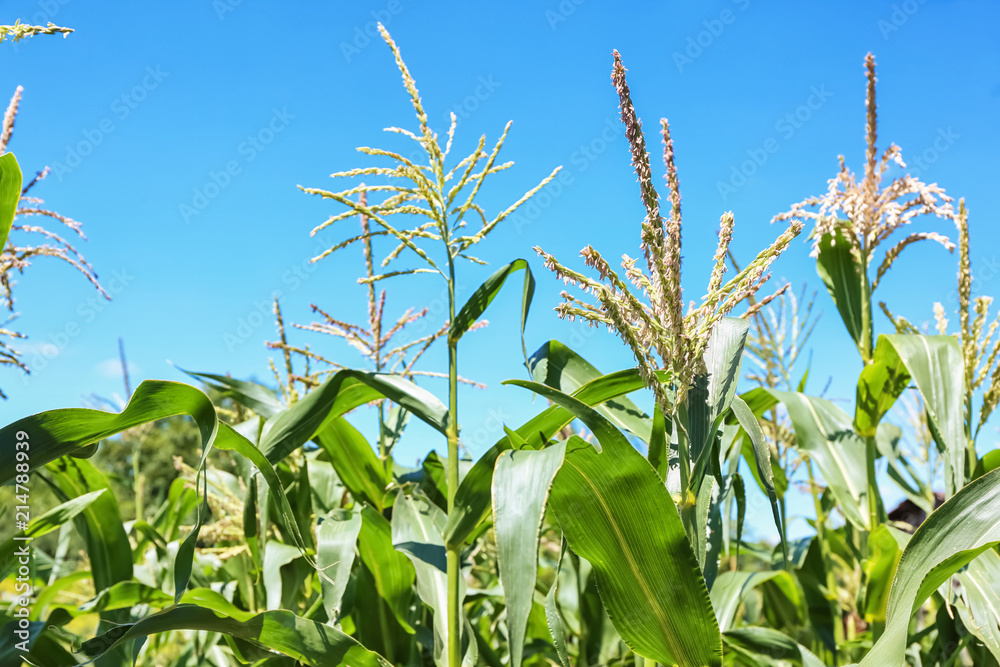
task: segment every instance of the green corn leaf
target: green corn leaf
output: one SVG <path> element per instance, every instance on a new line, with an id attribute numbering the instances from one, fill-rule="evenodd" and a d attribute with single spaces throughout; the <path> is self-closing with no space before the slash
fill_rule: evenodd
<path id="1" fill-rule="evenodd" d="M 450 327 L 448 337 L 449 345 L 456 344 L 460 339 L 484 312 L 502 288 L 506 280 L 512 273 L 523 269 L 525 273 L 523 286 L 521 324 L 521 335 L 522 349 L 526 362 L 528 357 L 524 340 L 524 331 L 533 295 L 535 283 L 531 270 L 526 260 L 522 259 L 517 259 L 499 269 L 484 282 L 473 294 L 463 306 Z"/>
<path id="2" fill-rule="evenodd" d="M 824 663 L 809 650 L 778 630 L 764 627 L 747 627 L 730 630 L 723 634 L 723 641 L 727 649 L 727 655 L 731 653 L 744 656 L 755 663 L 763 666 L 782 665 L 792 665 L 796 667 L 824 667 Z"/>
<path id="3" fill-rule="evenodd" d="M 132 550 L 120 515 L 118 502 L 115 498 L 106 477 L 88 460 L 65 457 L 49 464 L 53 482 L 66 497 L 78 499 L 99 492 L 72 520 L 85 540 L 95 590 L 100 591 L 131 578 L 133 573 Z M 182 558 L 179 552 L 178 559 Z"/>
<path id="4" fill-rule="evenodd" d="M 723 417 L 736 394 L 736 387 L 739 379 L 744 347 L 749 327 L 747 320 L 735 318 L 723 318 L 716 326 L 703 356 L 707 373 L 696 376 L 688 395 L 688 430 L 691 442 L 691 460 L 707 459 L 707 454 Z M 703 476 L 696 471 L 692 477 L 692 483 L 699 483 Z"/>
<path id="5" fill-rule="evenodd" d="M 691 667 L 717 666 L 722 664 L 721 639 L 706 587 L 672 497 L 647 461 L 616 431 L 619 436 L 602 438 L 602 453 L 575 435 L 568 443 L 564 462 L 551 489 L 550 504 L 571 549 L 593 567 L 602 601 L 622 639 L 636 653 L 664 664 Z"/>
<path id="6" fill-rule="evenodd" d="M 1000 661 L 1000 555 L 994 550 L 987 550 L 969 564 L 967 568 L 957 574 L 957 579 L 962 585 L 959 600 L 955 605 L 962 620 L 969 632 L 981 641 L 994 658 Z"/>
<path id="7" fill-rule="evenodd" d="M 886 525 L 880 525 L 869 535 L 868 542 L 871 554 L 865 566 L 867 577 L 863 611 L 866 622 L 884 622 L 890 587 L 896 568 L 909 537 L 906 533 Z"/>
<path id="8" fill-rule="evenodd" d="M 758 477 L 762 483 L 771 505 L 773 519 L 780 538 L 783 554 L 787 562 L 787 546 L 784 540 L 784 532 L 781 527 L 781 521 L 774 484 L 773 472 L 771 464 L 770 450 L 766 442 L 762 431 L 755 415 L 741 397 L 735 395 L 731 402 L 732 413 L 749 436 L 752 443 Z"/>
<path id="9" fill-rule="evenodd" d="M 278 652 L 311 667 L 391 667 L 387 661 L 365 648 L 349 636 L 331 627 L 299 617 L 289 611 L 277 610 L 254 614 L 233 609 L 227 614 L 195 604 L 181 604 L 149 616 L 135 623 L 121 626 L 82 644 L 81 653 L 89 658 L 99 657 L 113 647 L 128 640 L 174 630 L 190 630 L 214 632 L 246 640 L 261 648 Z"/>
<path id="10" fill-rule="evenodd" d="M 21 196 L 22 180 L 22 173 L 13 153 L 5 153 L 0 156 L 0 252 L 5 248 L 7 240 Z"/>
<path id="11" fill-rule="evenodd" d="M 873 365 L 881 361 L 886 366 L 892 366 L 897 358 L 923 397 L 930 426 L 940 437 L 945 467 L 946 496 L 952 495 L 965 484 L 968 443 L 965 432 L 965 392 L 963 355 L 956 336 L 929 336 L 910 334 L 880 335 Z M 859 392 L 863 391 L 859 380 Z"/>
<path id="12" fill-rule="evenodd" d="M 362 522 L 358 543 L 358 550 L 362 560 L 373 576 L 376 590 L 389 607 L 399 623 L 409 634 L 414 632 L 410 610 L 415 574 L 413 566 L 405 554 L 394 549 L 392 541 L 391 524 L 378 511 L 366 506 L 361 511 Z"/>
<path id="13" fill-rule="evenodd" d="M 391 406 L 382 425 L 382 439 L 387 452 L 391 452 L 399 441 L 409 420 L 411 413 L 395 404 L 391 404 Z"/>
<path id="14" fill-rule="evenodd" d="M 509 384 L 529 389 L 567 410 L 576 418 L 580 419 L 591 430 L 602 446 L 605 440 L 621 441 L 628 445 L 627 441 L 620 431 L 613 426 L 610 421 L 605 418 L 579 398 L 574 397 L 547 386 L 534 382 L 519 380 L 507 380 L 503 384 Z"/>
<path id="15" fill-rule="evenodd" d="M 119 582 L 111 587 L 103 590 L 94 598 L 79 607 L 79 611 L 88 613 L 119 609 L 131 609 L 138 605 L 150 605 L 156 607 L 165 607 L 174 603 L 174 597 L 160 590 L 137 581 L 132 580 Z"/>
<path id="16" fill-rule="evenodd" d="M 867 274 L 851 252 L 851 243 L 839 232 L 824 235 L 818 246 L 817 271 L 834 302 L 844 324 L 855 343 L 860 349 L 863 345 L 863 319 L 864 305 L 863 294 L 867 287 Z"/>
<path id="17" fill-rule="evenodd" d="M 445 539 L 449 547 L 459 547 L 490 513 L 492 477 L 496 461 L 501 452 L 511 448 L 510 438 L 505 435 L 473 465 L 457 492 L 455 506 L 445 531 Z M 607 375 L 592 381 L 576 391 L 573 395 L 587 405 L 594 406 L 638 390 L 645 386 L 635 368 Z M 533 448 L 539 448 L 561 429 L 576 417 L 562 406 L 551 406 L 516 430 L 518 436 Z"/>
<path id="18" fill-rule="evenodd" d="M 362 522 L 360 511 L 334 510 L 319 524 L 317 539 L 317 566 L 327 574 L 321 582 L 324 605 L 332 623 L 338 620 L 341 614 L 341 603 L 350 578 Z"/>
<path id="19" fill-rule="evenodd" d="M 342 369 L 291 407 L 269 421 L 261 441 L 261 447 L 270 460 L 278 461 L 320 432 L 331 422 L 360 406 L 385 397 L 405 406 L 431 426 L 443 434 L 447 419 L 445 406 L 432 394 L 400 376 Z"/>
<path id="20" fill-rule="evenodd" d="M 859 435 L 866 437 L 874 436 L 880 421 L 907 387 L 911 379 L 907 369 L 889 338 L 883 335 L 878 340 L 872 362 L 863 369 L 857 382 L 854 426 Z"/>
<path id="21" fill-rule="evenodd" d="M 742 477 L 738 472 L 733 475 L 733 490 L 737 505 L 736 547 L 736 557 L 739 558 L 743 529 L 746 513 L 746 495 L 744 483 Z"/>
<path id="22" fill-rule="evenodd" d="M 315 437 L 316 441 L 329 457 L 338 476 L 353 497 L 366 502 L 381 510 L 385 507 L 385 489 L 390 480 L 385 468 L 379 460 L 377 455 L 364 436 L 343 417 L 338 417 L 329 421 Z"/>
<path id="23" fill-rule="evenodd" d="M 969 448 L 965 428 L 965 390 L 963 354 L 955 336 L 927 336 L 915 334 L 879 335 L 872 363 L 863 369 L 858 382 L 854 427 L 861 436 L 875 436 L 881 419 L 912 380 L 923 397 L 930 428 L 941 448 L 945 465 L 946 496 L 953 494 L 967 482 L 966 465 Z M 889 471 L 899 476 L 899 469 Z"/>
<path id="24" fill-rule="evenodd" d="M 329 423 L 357 407 L 382 398 L 387 398 L 406 409 L 444 435 L 447 421 L 447 408 L 431 393 L 400 376 L 351 370 L 340 370 L 289 408 L 272 419 L 260 443 L 260 448 L 271 463 L 276 463 L 320 433 Z"/>
<path id="25" fill-rule="evenodd" d="M 556 340 L 550 340 L 533 353 L 529 359 L 529 368 L 533 380 L 552 387 L 566 394 L 572 394 L 585 385 L 603 376 L 600 371 L 572 349 Z M 631 433 L 645 442 L 650 442 L 653 425 L 649 416 L 627 397 L 622 396 L 593 407 L 618 427 Z"/>
<path id="26" fill-rule="evenodd" d="M 402 552 L 410 559 L 416 574 L 416 587 L 419 597 L 433 610 L 434 646 L 434 658 L 438 667 L 447 667 L 448 626 L 447 619 L 448 586 L 447 582 L 446 551 L 442 535 L 446 520 L 444 512 L 423 495 L 409 496 L 399 491 L 393 506 L 393 515 L 391 523 L 393 547 Z M 475 643 L 469 633 L 463 633 L 463 667 L 473 667 L 474 662 L 469 662 Z M 466 589 L 465 578 L 460 576 L 458 596 L 460 607 L 465 597 Z"/>
<path id="27" fill-rule="evenodd" d="M 742 571 L 730 571 L 720 574 L 712 586 L 711 597 L 712 605 L 716 612 L 720 629 L 724 633 L 734 628 L 737 613 L 740 606 L 755 589 L 770 582 L 778 582 L 779 587 L 788 593 L 786 597 L 795 604 L 801 601 L 793 576 L 785 570 L 752 572 Z"/>
<path id="28" fill-rule="evenodd" d="M 866 495 L 866 443 L 855 433 L 851 417 L 830 401 L 797 393 L 767 390 L 774 398 L 783 403 L 793 424 L 797 449 L 808 456 L 819 467 L 824 479 L 839 503 L 839 507 L 849 521 L 861 530 L 868 530 Z"/>
<path id="29" fill-rule="evenodd" d="M 32 518 L 28 525 L 27 529 L 23 531 L 23 536 L 34 539 L 50 533 L 71 520 L 90 506 L 98 497 L 107 492 L 107 488 L 102 488 L 71 499 L 37 517 Z M 15 539 L 10 538 L 0 546 L 0 563 L 0 579 L 5 579 L 14 570 L 14 562 L 13 555 L 19 544 Z"/>
<path id="30" fill-rule="evenodd" d="M 860 667 L 880 667 L 903 664 L 909 626 L 912 614 L 943 582 L 986 550 L 1000 543 L 1000 520 L 995 509 L 1000 505 L 1000 470 L 989 473 L 968 484 L 931 514 L 911 537 L 899 561 L 889 594 L 884 632 L 860 663 Z"/>
<path id="31" fill-rule="evenodd" d="M 210 449 L 218 428 L 218 422 L 213 405 L 205 394 L 193 387 L 179 383 L 160 381 L 144 381 L 136 389 L 126 408 L 119 414 L 80 408 L 59 409 L 40 413 L 21 419 L 0 429 L 0 442 L 14 442 L 16 434 L 23 432 L 29 437 L 32 465 L 37 468 L 64 455 L 89 457 L 95 450 L 92 446 L 101 440 L 138 425 L 173 416 L 185 414 L 191 416 L 198 425 L 202 438 L 202 448 L 206 451 Z M 0 448 L 0 484 L 6 484 L 15 477 L 15 447 Z"/>
<path id="32" fill-rule="evenodd" d="M 268 609 L 278 609 L 283 607 L 283 582 L 281 569 L 302 555 L 302 551 L 298 548 L 272 539 L 265 544 L 263 555 L 263 581 L 266 594 L 266 604 Z"/>
<path id="33" fill-rule="evenodd" d="M 255 382 L 238 380 L 231 377 L 214 374 L 190 371 L 177 367 L 181 371 L 189 376 L 202 382 L 208 387 L 217 391 L 224 397 L 230 398 L 261 416 L 269 418 L 286 409 L 287 406 L 283 404 L 271 389 Z"/>
<path id="34" fill-rule="evenodd" d="M 559 612 L 557 599 L 559 578 L 563 559 L 566 551 L 567 545 L 563 538 L 559 559 L 556 566 L 555 574 L 552 585 L 546 595 L 544 606 L 546 619 L 557 655 L 561 667 L 570 667 L 565 632 L 562 619 Z"/>
<path id="35" fill-rule="evenodd" d="M 513 667 L 520 667 L 524 653 L 516 648 L 526 645 L 525 634 L 534 595 L 538 566 L 538 549 L 543 517 L 553 479 L 563 462 L 565 442 L 541 450 L 505 451 L 498 457 L 492 484 L 493 498 L 494 529 L 496 534 L 498 569 L 506 605 L 508 633 Z"/>

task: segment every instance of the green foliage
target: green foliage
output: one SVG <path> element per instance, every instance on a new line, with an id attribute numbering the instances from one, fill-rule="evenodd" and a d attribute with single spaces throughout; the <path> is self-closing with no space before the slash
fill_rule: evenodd
<path id="1" fill-rule="evenodd" d="M 21 535 L 4 536 L 1 568 L 6 580 L 29 583 L 35 596 L 21 626 L 20 597 L 4 596 L 0 662 L 39 665 L 154 665 L 412 667 L 600 665 L 642 666 L 996 665 L 1000 654 L 1000 517 L 1000 457 L 976 454 L 971 395 L 994 365 L 982 336 L 987 302 L 959 337 L 875 333 L 870 296 L 901 247 L 891 249 L 873 281 L 866 273 L 872 247 L 853 233 L 887 211 L 850 210 L 846 223 L 817 216 L 818 269 L 861 356 L 854 417 L 829 399 L 807 393 L 809 370 L 792 369 L 813 326 L 793 295 L 754 299 L 765 269 L 798 230 L 796 225 L 729 283 L 722 284 L 733 218 L 725 217 L 707 301 L 690 318 L 679 311 L 679 202 L 665 122 L 672 216 L 667 224 L 652 214 L 642 228 L 652 254 L 678 264 L 627 275 L 655 305 L 638 305 L 603 282 L 576 280 L 597 290 L 601 307 L 569 305 L 622 334 L 663 347 L 630 368 L 606 374 L 558 340 L 545 342 L 526 361 L 531 380 L 508 380 L 539 398 L 537 412 L 521 425 L 507 424 L 501 438 L 475 461 L 461 459 L 457 393 L 459 345 L 513 274 L 524 271 L 517 325 L 523 343 L 535 283 L 528 262 L 519 258 L 495 271 L 460 305 L 455 263 L 477 244 L 549 179 L 491 219 L 474 200 L 485 178 L 510 166 L 495 162 L 504 139 L 445 169 L 455 124 L 442 148 L 396 46 L 383 29 L 418 117 L 419 133 L 393 129 L 420 144 L 429 160 L 422 166 L 388 150 L 362 149 L 395 164 L 338 173 L 380 180 L 336 193 L 309 190 L 348 207 L 322 226 L 358 215 L 363 233 L 330 250 L 364 242 L 367 285 L 400 274 L 435 273 L 449 290 L 449 322 L 416 345 L 386 346 L 398 329 L 382 329 L 382 300 L 369 289 L 369 322 L 364 328 L 328 318 L 328 330 L 363 347 L 370 370 L 352 369 L 288 342 L 277 303 L 275 311 L 286 375 L 278 390 L 218 373 L 188 373 L 208 390 L 176 382 L 144 381 L 120 410 L 59 409 L 18 419 L 0 430 L 0 478 L 16 496 L 32 475 L 53 497 L 27 524 Z M 410 469 L 392 456 L 410 415 L 446 439 L 447 448 Z M 647 209 L 658 211 L 645 148 L 617 54 L 615 78 Z M 927 520 L 886 512 L 876 471 L 882 464 Z M 813 533 L 795 540 L 787 535 L 789 503 L 811 497 Z M 439 337 L 448 345 L 448 373 L 415 369 L 414 360 Z M 747 511 L 770 506 L 775 531 L 754 542 L 744 537 Z M 414 256 L 422 266 L 375 274 L 373 239 L 394 243 L 383 264 Z M 0 156 L 0 215 L 20 200 L 13 183 L 13 156 Z M 908 388 L 918 399 L 916 430 L 893 424 Z M 418 383 L 427 373 L 449 379 L 446 400 Z M 589 250 L 587 260 L 616 290 L 620 279 Z M 868 189 L 879 185 L 871 118 Z M 361 423 L 376 406 L 378 442 L 369 442 Z M 27 564 L 14 557 L 22 536 L 35 538 Z M 428 221 L 406 229 L 391 216 L 421 216 Z M 869 59 L 869 111 L 874 111 L 874 61 Z M 981 415 L 992 412 L 994 381 L 986 390 Z M 746 297 L 745 318 L 723 317 Z M 934 509 L 938 483 L 944 483 L 943 504 Z M 741 377 L 758 386 L 739 393 Z M 761 491 L 743 483 L 749 470 Z M 960 265 L 967 268 L 967 228 Z M 465 216 L 484 224 L 474 233 Z M 914 455 L 913 438 L 927 446 Z"/>

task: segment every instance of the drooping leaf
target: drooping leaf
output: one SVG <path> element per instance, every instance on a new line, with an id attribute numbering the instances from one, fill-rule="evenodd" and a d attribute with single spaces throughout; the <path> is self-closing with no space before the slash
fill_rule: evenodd
<path id="1" fill-rule="evenodd" d="M 525 633 L 534 595 L 538 566 L 538 547 L 543 518 L 552 481 L 563 462 L 565 442 L 541 450 L 507 451 L 498 456 L 493 481 L 493 508 L 499 575 L 506 603 L 508 633 L 513 667 L 520 667 L 523 659 L 523 651 L 516 649 L 525 645 Z"/>
<path id="2" fill-rule="evenodd" d="M 987 474 L 968 484 L 931 514 L 911 537 L 899 561 L 888 599 L 884 632 L 860 663 L 860 667 L 880 667 L 903 664 L 910 618 L 916 609 L 945 581 L 984 551 L 1000 543 L 1000 521 L 995 510 L 1000 504 L 1000 469 Z"/>
<path id="3" fill-rule="evenodd" d="M 331 421 L 364 404 L 387 397 L 444 435 L 447 421 L 447 408 L 430 392 L 397 375 L 348 370 L 340 370 L 289 408 L 275 417 L 261 439 L 260 448 L 272 463 L 279 461 L 320 433 Z"/>
<path id="4" fill-rule="evenodd" d="M 529 359 L 529 367 L 534 381 L 547 385 L 567 394 L 572 394 L 585 385 L 601 377 L 600 371 L 572 349 L 556 340 L 550 340 L 533 353 Z M 642 411 L 636 404 L 625 396 L 620 396 L 594 406 L 596 410 L 618 427 L 632 433 L 645 442 L 649 443 L 653 426 L 649 416 Z"/>
<path id="5" fill-rule="evenodd" d="M 205 394 L 193 387 L 181 383 L 146 380 L 138 386 L 124 410 L 119 414 L 81 408 L 51 410 L 20 419 L 0 429 L 0 442 L 14 442 L 16 433 L 23 432 L 29 434 L 32 466 L 37 467 L 65 455 L 86 457 L 94 453 L 93 445 L 132 427 L 173 416 L 185 414 L 191 416 L 198 425 L 204 450 L 210 449 L 218 428 L 218 422 L 214 407 Z M 6 484 L 13 479 L 15 472 L 15 447 L 0 448 L 0 484 Z"/>
<path id="6" fill-rule="evenodd" d="M 704 667 L 722 665 L 721 638 L 703 578 L 671 496 L 648 462 L 615 430 L 617 437 L 604 437 L 601 452 L 575 436 L 568 443 L 565 459 L 551 490 L 550 504 L 573 552 L 591 562 L 605 608 L 622 638 L 636 653 L 664 664 Z"/>
<path id="7" fill-rule="evenodd" d="M 269 418 L 286 409 L 284 405 L 270 388 L 255 382 L 238 380 L 228 376 L 190 371 L 177 367 L 184 373 L 202 382 L 207 386 L 217 391 L 223 396 L 231 399 L 265 418 Z"/>
<path id="8" fill-rule="evenodd" d="M 502 267 L 493 274 L 474 292 L 463 306 L 450 327 L 448 338 L 450 344 L 455 344 L 485 311 L 492 301 L 500 291 L 506 280 L 513 273 L 521 269 L 525 272 L 522 298 L 521 333 L 522 351 L 526 361 L 528 357 L 523 336 L 529 310 L 533 295 L 535 282 L 527 261 L 523 259 L 518 259 Z"/>
<path id="9" fill-rule="evenodd" d="M 144 604 L 156 607 L 165 607 L 174 603 L 174 596 L 167 594 L 160 590 L 137 581 L 123 581 L 99 592 L 99 594 L 79 607 L 81 612 L 96 612 L 119 609 L 131 609 L 136 606 Z"/>

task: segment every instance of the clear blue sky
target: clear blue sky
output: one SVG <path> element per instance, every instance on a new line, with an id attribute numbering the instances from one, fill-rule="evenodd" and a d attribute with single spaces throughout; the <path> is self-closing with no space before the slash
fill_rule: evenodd
<path id="1" fill-rule="evenodd" d="M 359 145 L 399 145 L 382 127 L 415 123 L 389 49 L 375 36 L 374 21 L 381 18 L 398 42 L 422 93 L 432 124 L 443 134 L 449 110 L 459 112 L 457 152 L 465 155 L 484 132 L 491 144 L 509 118 L 515 121 L 503 155 L 518 164 L 484 188 L 483 205 L 497 212 L 561 163 L 570 179 L 528 223 L 502 228 L 480 252 L 493 267 L 466 267 L 463 291 L 467 296 L 495 267 L 518 256 L 531 259 L 539 283 L 527 333 L 530 350 L 551 338 L 562 339 L 606 371 L 633 365 L 630 355 L 613 336 L 559 321 L 552 311 L 561 287 L 530 252 L 536 243 L 570 263 L 587 242 L 609 257 L 638 253 L 639 198 L 609 79 L 612 48 L 622 52 L 638 112 L 649 130 L 662 115 L 671 120 L 684 204 L 684 284 L 687 298 L 699 298 L 707 281 L 720 213 L 736 214 L 735 252 L 746 259 L 779 233 L 768 221 L 792 203 L 824 191 L 842 152 L 855 170 L 862 168 L 864 145 L 864 55 L 872 50 L 877 57 L 880 149 L 897 142 L 911 166 L 923 155 L 921 178 L 968 200 L 977 293 L 997 293 L 996 179 L 1000 170 L 1000 37 L 1000 5 L 990 1 L 797 3 L 754 0 L 615 4 L 578 0 L 530 3 L 306 2 L 183 1 L 163 3 L 6 0 L 0 18 L 73 26 L 75 34 L 0 45 L 0 95 L 26 87 L 11 149 L 27 173 L 49 164 L 55 172 L 35 191 L 50 207 L 83 222 L 90 240 L 81 247 L 115 297 L 97 310 L 93 288 L 63 264 L 41 260 L 20 280 L 16 293 L 32 376 L 0 371 L 9 400 L 0 404 L 0 423 L 43 409 L 78 405 L 86 395 L 122 393 L 115 371 L 118 336 L 125 340 L 135 382 L 143 378 L 185 379 L 167 360 L 186 368 L 268 379 L 266 340 L 274 336 L 268 302 L 278 290 L 288 321 L 309 322 L 311 301 L 353 322 L 364 319 L 364 289 L 351 283 L 364 270 L 360 257 L 347 253 L 308 268 L 317 246 L 309 231 L 338 208 L 297 191 L 296 186 L 333 187 L 329 173 L 371 162 L 353 151 Z M 516 426 L 538 409 L 523 390 L 499 384 L 520 374 L 516 287 L 492 304 L 489 328 L 465 339 L 461 372 L 490 386 L 462 393 L 463 436 L 476 455 L 501 436 L 500 421 Z M 803 239 L 777 264 L 774 275 L 818 290 L 823 316 L 813 340 L 813 391 L 835 376 L 828 395 L 850 400 L 860 362 L 819 280 Z M 954 291 L 957 257 L 930 243 L 908 249 L 877 294 L 913 321 L 922 322 Z M 440 289 L 431 277 L 388 284 L 390 313 L 423 304 Z M 418 424 L 399 453 L 408 462 L 441 443 Z M 296 337 L 351 365 L 358 357 L 313 333 Z M 756 154 L 758 161 L 744 184 L 732 174 Z M 914 227 L 955 235 L 932 218 Z M 211 185 L 228 164 L 234 173 L 220 189 Z M 328 234 L 337 240 L 355 232 L 355 221 Z M 441 369 L 445 356 L 440 349 L 426 366 Z M 760 158 L 765 143 L 779 149 Z"/>

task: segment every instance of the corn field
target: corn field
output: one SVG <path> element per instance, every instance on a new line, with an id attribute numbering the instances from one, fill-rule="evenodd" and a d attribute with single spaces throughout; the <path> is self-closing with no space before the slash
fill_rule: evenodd
<path id="1" fill-rule="evenodd" d="M 459 118 L 436 130 L 400 46 L 380 22 L 377 52 L 388 79 L 398 75 L 414 116 L 387 131 L 412 143 L 411 151 L 362 146 L 356 164 L 334 164 L 330 185 L 298 187 L 328 211 L 326 219 L 283 232 L 337 239 L 311 260 L 321 264 L 360 258 L 367 317 L 346 322 L 336 289 L 317 286 L 312 313 L 291 312 L 275 297 L 270 380 L 238 379 L 225 367 L 185 370 L 188 381 L 144 380 L 116 401 L 0 419 L 0 476 L 3 504 L 0 665 L 358 667 L 787 666 L 936 667 L 1000 665 L 1000 454 L 976 446 L 1000 400 L 1000 335 L 991 297 L 972 293 L 970 229 L 975 219 L 961 198 L 908 172 L 901 149 L 879 136 L 875 56 L 858 59 L 857 116 L 838 121 L 864 127 L 864 162 L 854 172 L 843 156 L 820 193 L 776 212 L 764 242 L 730 212 L 719 211 L 717 245 L 698 295 L 682 292 L 682 232 L 701 235 L 705 225 L 685 227 L 674 139 L 686 131 L 681 123 L 642 124 L 640 113 L 671 113 L 634 104 L 624 48 L 606 59 L 627 151 L 644 217 L 618 221 L 635 250 L 615 260 L 588 243 L 586 224 L 564 225 L 581 247 L 579 257 L 559 256 L 534 243 L 478 280 L 491 237 L 560 178 L 555 163 L 524 192 L 504 193 L 496 175 L 508 170 L 510 123 L 458 156 Z M 12 378 L 31 369 L 18 348 L 24 336 L 14 319 L 15 278 L 43 259 L 67 263 L 105 299 L 99 275 L 70 242 L 83 228 L 36 197 L 49 171 L 32 176 L 16 159 L 20 87 L 4 116 L 0 148 L 0 303 L 11 316 L 0 328 L 0 385 L 13 394 Z M 533 399 L 534 414 L 473 458 L 463 439 L 460 387 L 497 392 L 462 373 L 466 335 L 491 336 L 510 378 L 503 388 Z M 917 270 L 902 251 L 915 244 L 932 247 L 956 278 L 957 322 L 950 323 L 942 303 L 903 315 L 875 295 L 887 274 Z M 852 406 L 827 399 L 809 364 L 820 304 L 837 335 L 853 342 L 859 374 Z M 634 366 L 607 373 L 559 340 L 532 340 L 529 322 L 554 317 L 606 330 L 634 357 Z M 823 290 L 771 281 L 777 259 L 810 252 Z M 400 308 L 389 289 L 402 281 L 444 294 L 444 325 L 433 324 L 426 303 Z M 396 451 L 418 421 L 440 442 L 412 468 Z M 0 27 L 0 40 L 35 43 L 71 29 L 20 23 Z M 555 314 L 530 308 L 537 292 L 563 289 Z M 326 351 L 334 338 L 360 352 L 361 366 Z M 359 106 L 356 137 L 365 144 L 378 138 Z M 501 292 L 521 295 L 517 313 L 490 306 Z M 807 535 L 789 533 L 789 512 L 808 514 Z M 767 517 L 751 540 L 747 513 Z M 912 323 L 932 315 L 936 332 Z M 909 231 L 915 220 L 940 231 Z"/>

